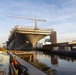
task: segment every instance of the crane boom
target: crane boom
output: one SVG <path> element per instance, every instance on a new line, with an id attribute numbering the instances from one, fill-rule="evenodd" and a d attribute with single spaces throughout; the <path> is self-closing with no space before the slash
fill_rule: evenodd
<path id="1" fill-rule="evenodd" d="M 7 17 L 18 18 L 26 19 L 30 20 L 34 20 L 35 22 L 35 29 L 37 29 L 37 21 L 41 21 L 46 22 L 46 20 L 37 19 L 36 17 L 34 18 L 27 18 L 23 16 L 13 16 L 7 15 Z"/>

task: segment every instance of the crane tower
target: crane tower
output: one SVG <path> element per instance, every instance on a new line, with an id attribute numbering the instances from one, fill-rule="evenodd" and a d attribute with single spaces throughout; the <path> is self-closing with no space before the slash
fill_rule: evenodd
<path id="1" fill-rule="evenodd" d="M 37 21 L 41 21 L 46 22 L 46 20 L 42 20 L 37 18 L 38 17 L 32 18 L 27 18 L 23 16 L 14 16 L 8 15 L 8 17 L 16 18 L 20 18 L 24 19 L 33 20 L 35 21 L 35 29 L 39 29 L 37 27 Z"/>

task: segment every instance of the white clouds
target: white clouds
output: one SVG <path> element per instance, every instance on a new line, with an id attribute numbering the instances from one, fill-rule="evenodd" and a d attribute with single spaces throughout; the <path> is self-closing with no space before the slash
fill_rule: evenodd
<path id="1" fill-rule="evenodd" d="M 58 33 L 57 35 L 58 39 L 57 37 L 59 43 L 60 42 L 71 42 L 72 40 L 76 40 L 76 33 L 70 33 L 62 34 L 64 33 L 60 34 Z"/>
<path id="2" fill-rule="evenodd" d="M 44 27 L 40 25 L 44 25 L 45 28 L 50 27 L 48 28 L 52 28 L 58 32 L 58 35 L 62 35 L 62 36 L 65 35 L 67 38 L 67 34 L 73 35 L 74 37 L 73 33 L 76 33 L 75 29 L 76 31 L 76 0 L 37 0 L 37 1 L 35 0 L 34 2 L 30 0 L 2 0 L 4 1 L 0 2 L 0 22 L 1 26 L 0 30 L 3 31 L 1 30 L 6 30 L 6 32 L 4 32 L 4 34 L 9 32 L 11 29 L 13 27 L 18 24 L 21 25 L 25 25 L 34 26 L 34 21 L 25 20 L 21 19 L 18 19 L 6 17 L 3 16 L 9 15 L 22 16 L 28 17 L 32 18 L 30 17 L 34 18 L 35 16 L 41 19 L 46 19 L 47 21 L 46 23 L 38 22 L 38 25 L 42 27 Z M 3 27 L 1 27 L 6 25 L 7 26 L 6 29 Z M 58 36 L 59 39 L 60 36 Z M 63 38 L 64 38 L 64 37 L 61 37 Z"/>
<path id="3" fill-rule="evenodd" d="M 62 42 L 65 41 L 68 38 L 70 42 L 70 40 L 76 39 L 76 9 L 75 9 L 76 8 L 75 2 L 76 3 L 75 0 L 71 0 L 66 3 L 66 2 L 65 3 L 62 3 L 62 8 L 58 8 L 58 7 L 57 8 L 56 7 L 53 7 L 56 8 L 56 10 L 53 10 L 53 13 L 49 13 L 50 15 L 47 18 L 51 28 L 51 27 L 56 30 L 58 34 L 58 41 L 60 40 L 60 41 L 62 41 Z M 53 8 L 52 8 L 53 9 Z M 56 11 L 57 10 L 57 11 Z M 51 11 L 52 12 L 52 11 Z M 61 39 L 61 40 L 60 39 Z M 63 40 L 64 39 L 64 40 Z"/>

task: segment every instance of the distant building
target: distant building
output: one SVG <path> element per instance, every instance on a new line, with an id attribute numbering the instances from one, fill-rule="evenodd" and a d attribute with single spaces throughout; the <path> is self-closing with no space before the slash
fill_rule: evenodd
<path id="1" fill-rule="evenodd" d="M 44 44 L 46 45 L 47 44 L 51 44 L 51 43 L 50 39 L 46 38 L 48 39 L 45 39 Z"/>
<path id="2" fill-rule="evenodd" d="M 57 42 L 57 35 L 56 31 L 53 31 L 50 36 L 51 45 L 52 44 L 56 44 Z"/>

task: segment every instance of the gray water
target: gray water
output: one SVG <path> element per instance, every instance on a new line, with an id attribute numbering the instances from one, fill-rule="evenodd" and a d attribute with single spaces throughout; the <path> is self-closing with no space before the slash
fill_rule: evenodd
<path id="1" fill-rule="evenodd" d="M 52 54 L 49 52 L 35 51 L 34 51 L 36 54 L 38 61 L 39 61 L 45 64 L 49 67 L 50 67 L 56 71 L 57 72 L 53 75 L 76 75 L 76 58 L 74 57 L 70 57 L 66 56 L 68 57 L 64 56 L 61 56 Z"/>

